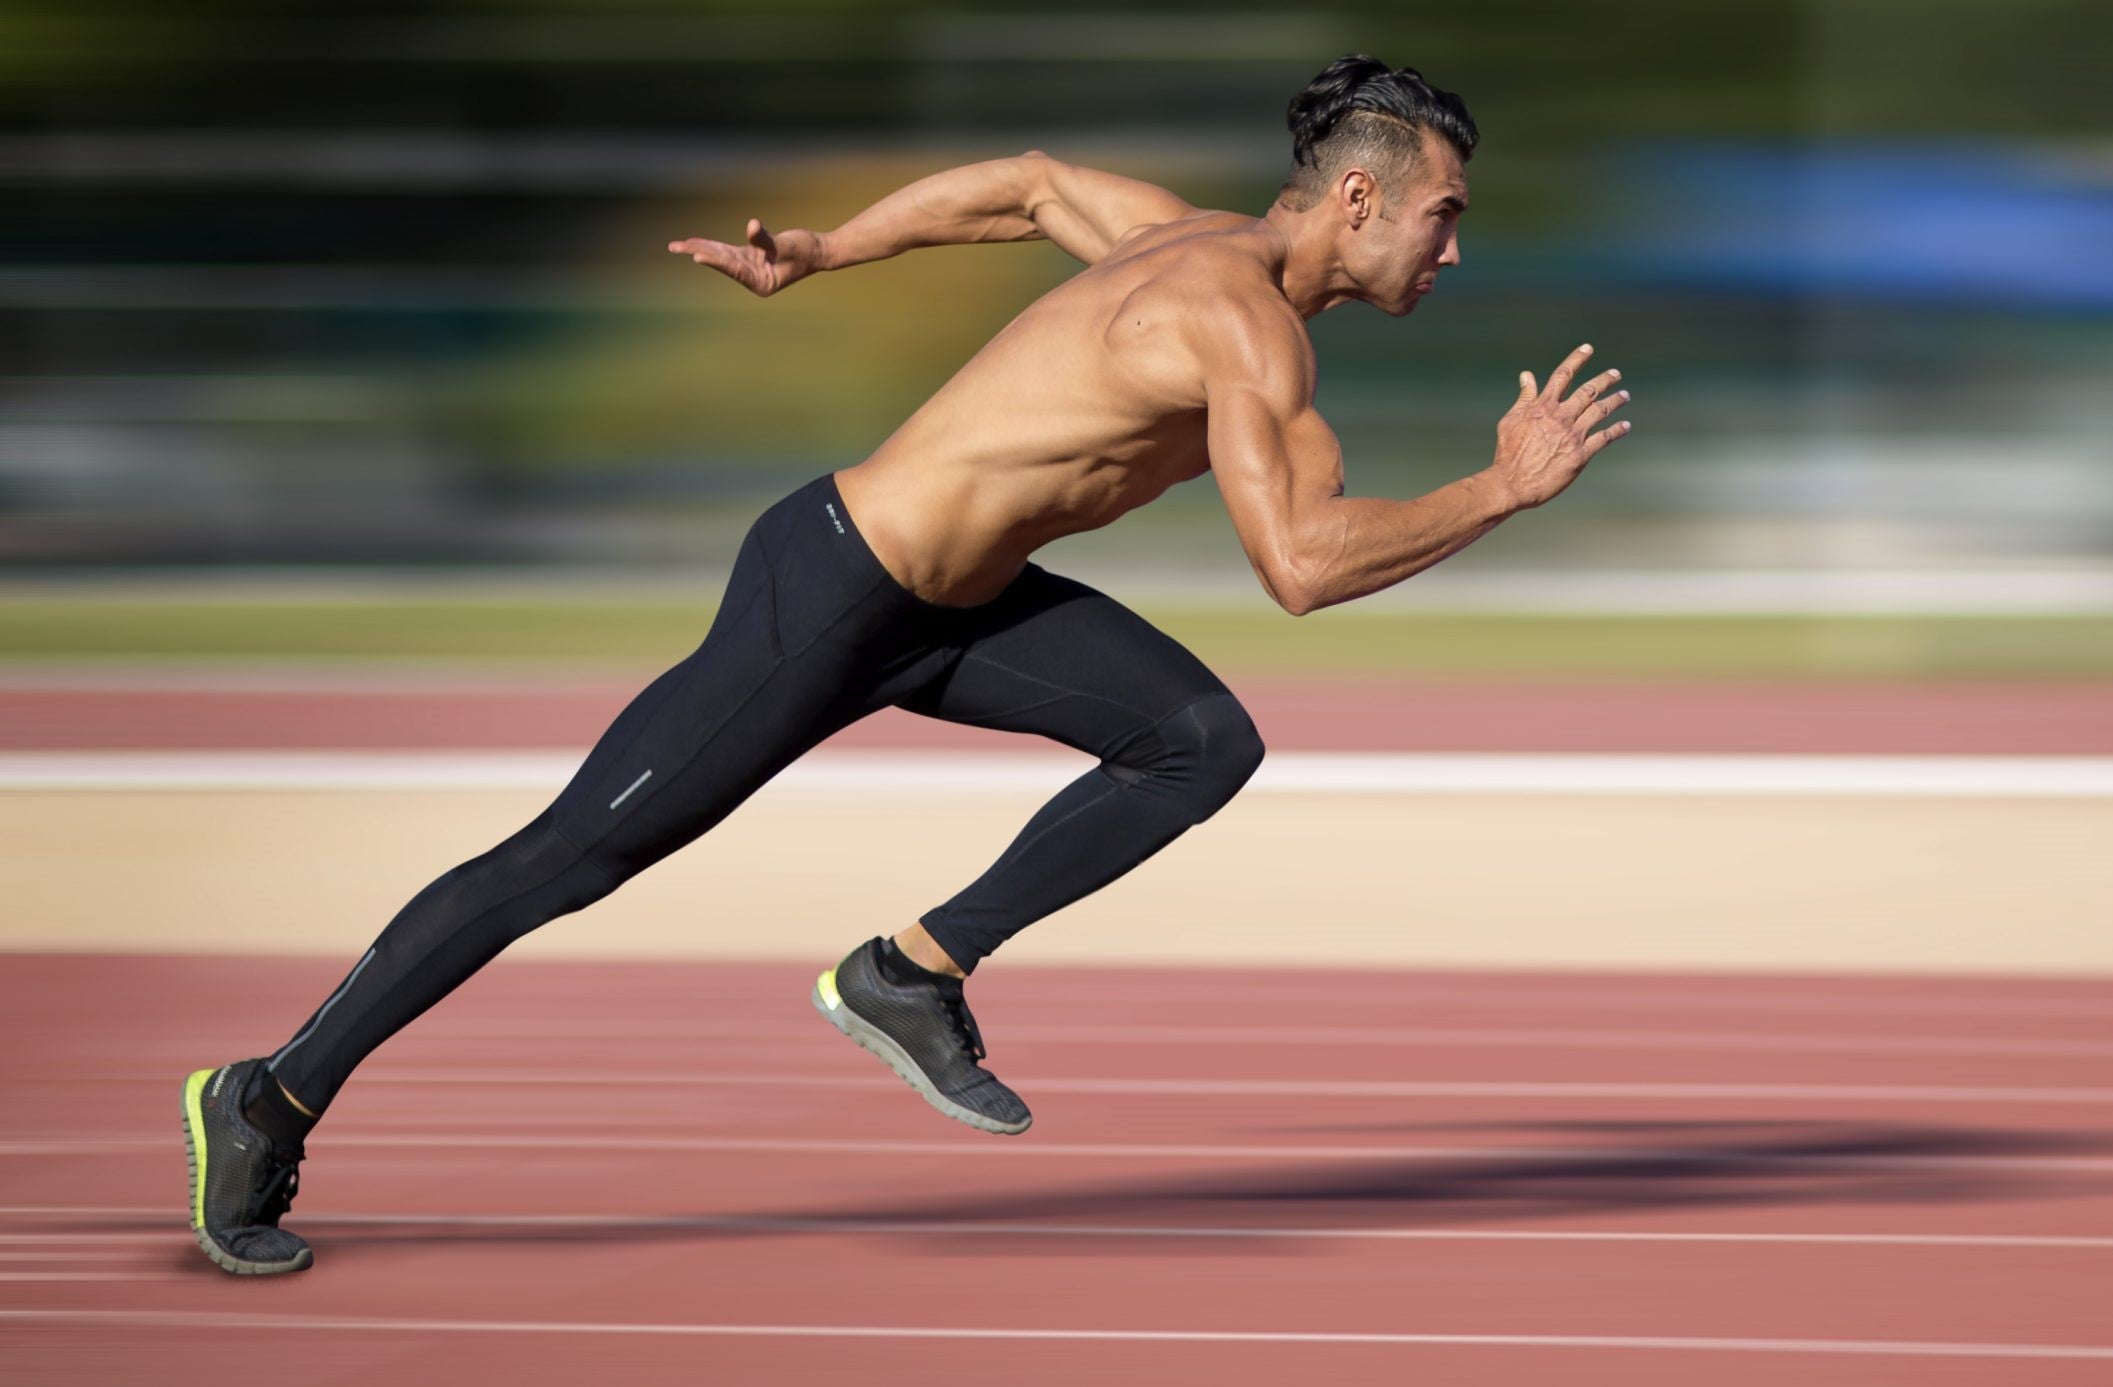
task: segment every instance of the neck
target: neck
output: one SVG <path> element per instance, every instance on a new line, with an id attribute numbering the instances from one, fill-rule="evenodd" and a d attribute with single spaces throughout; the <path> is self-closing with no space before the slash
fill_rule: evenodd
<path id="1" fill-rule="evenodd" d="M 1339 304 L 1362 300 L 1364 296 L 1343 271 L 1331 248 L 1326 227 L 1311 214 L 1292 211 L 1280 203 L 1275 203 L 1259 221 L 1273 235 L 1270 269 L 1282 292 L 1306 321 Z"/>

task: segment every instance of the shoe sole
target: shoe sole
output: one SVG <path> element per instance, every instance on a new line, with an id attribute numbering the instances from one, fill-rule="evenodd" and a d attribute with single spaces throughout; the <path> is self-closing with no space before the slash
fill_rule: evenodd
<path id="1" fill-rule="evenodd" d="M 843 1000 L 835 988 L 833 968 L 820 976 L 810 996 L 814 1009 L 838 1031 L 881 1060 L 940 1113 L 985 1132 L 1014 1136 L 1027 1130 L 1033 1121 L 1031 1115 L 1017 1123 L 1003 1123 L 959 1104 L 941 1093 L 898 1043 L 856 1013 Z"/>
<path id="2" fill-rule="evenodd" d="M 216 1069 L 203 1069 L 188 1076 L 183 1089 L 182 1111 L 191 1186 L 191 1222 L 195 1240 L 211 1260 L 225 1271 L 238 1275 L 274 1275 L 306 1269 L 312 1262 L 312 1251 L 305 1248 L 293 1259 L 280 1262 L 257 1262 L 236 1257 L 222 1248 L 211 1238 L 204 1225 L 204 1195 L 207 1164 L 205 1151 L 202 1092 Z"/>

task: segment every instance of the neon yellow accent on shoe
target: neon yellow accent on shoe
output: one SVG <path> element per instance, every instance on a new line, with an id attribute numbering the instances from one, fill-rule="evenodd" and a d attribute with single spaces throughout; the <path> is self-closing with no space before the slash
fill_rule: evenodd
<path id="1" fill-rule="evenodd" d="M 205 1084 L 217 1070 L 209 1068 L 193 1072 L 187 1079 L 184 1092 L 184 1101 L 195 1165 L 194 1176 L 193 1227 L 201 1229 L 205 1226 L 205 1196 L 207 1173 L 207 1150 L 201 1100 Z"/>
<path id="2" fill-rule="evenodd" d="M 836 968 L 833 967 L 818 978 L 817 989 L 828 1009 L 832 1011 L 836 1010 L 842 1002 L 836 984 Z"/>

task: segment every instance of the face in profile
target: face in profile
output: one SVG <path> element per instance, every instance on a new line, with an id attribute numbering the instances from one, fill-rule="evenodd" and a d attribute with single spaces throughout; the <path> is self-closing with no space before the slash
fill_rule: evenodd
<path id="1" fill-rule="evenodd" d="M 1345 255 L 1345 265 L 1367 292 L 1368 301 L 1394 317 L 1406 316 L 1433 287 L 1442 268 L 1459 264 L 1458 222 L 1470 199 L 1462 161 L 1450 142 L 1428 130 L 1422 132 L 1422 151 L 1413 168 L 1379 184 L 1366 177 L 1361 195 L 1370 198 L 1368 213 L 1349 242 L 1355 252 Z"/>

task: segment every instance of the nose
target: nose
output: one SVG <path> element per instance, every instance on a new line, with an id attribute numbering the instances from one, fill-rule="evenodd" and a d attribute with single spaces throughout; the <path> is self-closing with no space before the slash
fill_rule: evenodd
<path id="1" fill-rule="evenodd" d="M 1446 248 L 1438 263 L 1442 266 L 1456 266 L 1461 263 L 1461 259 L 1457 231 L 1449 236 Z"/>

